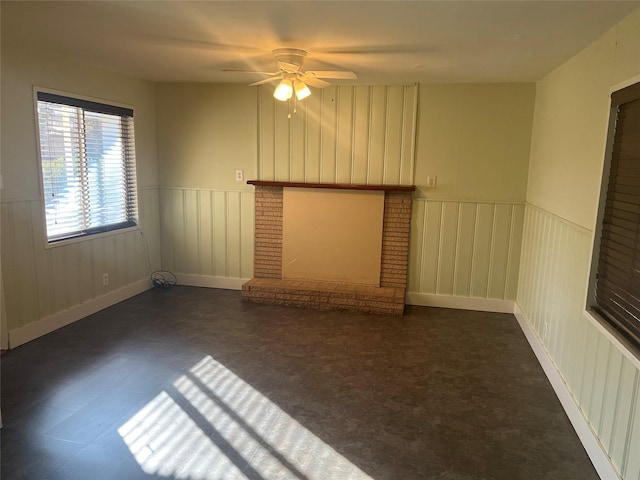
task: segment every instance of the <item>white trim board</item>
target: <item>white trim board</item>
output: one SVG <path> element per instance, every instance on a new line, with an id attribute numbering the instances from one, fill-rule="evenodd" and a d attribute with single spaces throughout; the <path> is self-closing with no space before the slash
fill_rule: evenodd
<path id="1" fill-rule="evenodd" d="M 513 313 L 515 303 L 510 300 L 505 300 L 476 297 L 468 297 L 444 295 L 417 293 L 419 292 L 407 292 L 405 300 L 407 304 L 411 305 L 458 309 L 469 310 L 484 311 L 502 313 Z"/>
<path id="2" fill-rule="evenodd" d="M 180 285 L 198 287 L 215 288 L 233 290 L 241 290 L 244 283 L 250 280 L 250 278 L 228 277 L 201 275 L 176 273 L 177 284 Z"/>
<path id="3" fill-rule="evenodd" d="M 553 388 L 574 429 L 585 449 L 595 469 L 602 480 L 619 480 L 620 478 L 611 463 L 599 440 L 580 411 L 563 379 L 539 338 L 529 324 L 518 304 L 515 304 L 514 314 L 524 334 Z"/>
<path id="4" fill-rule="evenodd" d="M 9 347 L 14 348 L 72 323 L 83 318 L 143 292 L 150 289 L 151 285 L 149 279 L 145 278 L 136 282 L 72 307 L 66 310 L 57 313 L 9 332 Z"/>

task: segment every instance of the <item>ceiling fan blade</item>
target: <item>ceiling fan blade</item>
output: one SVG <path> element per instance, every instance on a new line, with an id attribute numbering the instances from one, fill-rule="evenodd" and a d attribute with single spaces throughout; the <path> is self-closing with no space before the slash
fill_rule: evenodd
<path id="1" fill-rule="evenodd" d="M 138 33 L 137 36 L 139 41 L 150 44 L 180 48 L 191 48 L 204 49 L 208 51 L 216 50 L 220 53 L 226 51 L 237 56 L 240 52 L 244 55 L 250 54 L 261 55 L 266 54 L 264 48 L 246 45 L 225 43 L 218 42 L 211 38 L 196 37 L 199 35 L 195 35 L 190 38 L 186 37 Z"/>
<path id="2" fill-rule="evenodd" d="M 339 79 L 349 80 L 353 80 L 357 79 L 357 75 L 353 72 L 349 71 L 307 71 L 304 75 L 316 78 Z"/>
<path id="3" fill-rule="evenodd" d="M 275 80 L 279 80 L 281 77 L 282 76 L 278 74 L 271 77 L 255 82 L 249 85 L 250 86 L 255 86 L 265 84 L 271 82 Z"/>
<path id="4" fill-rule="evenodd" d="M 306 84 L 315 88 L 324 88 L 330 85 L 330 83 L 320 79 L 311 76 L 307 77 L 308 76 L 303 76 L 299 79 Z"/>
<path id="5" fill-rule="evenodd" d="M 314 53 L 326 55 L 347 55 L 388 54 L 393 55 L 415 53 L 429 53 L 432 49 L 424 45 L 412 44 L 368 44 L 364 45 L 352 45 L 336 47 L 337 46 L 314 46 Z"/>
<path id="6" fill-rule="evenodd" d="M 223 72 L 242 73 L 254 74 L 269 75 L 271 76 L 280 74 L 277 72 L 273 72 L 257 71 L 251 70 L 231 69 L 222 69 Z"/>

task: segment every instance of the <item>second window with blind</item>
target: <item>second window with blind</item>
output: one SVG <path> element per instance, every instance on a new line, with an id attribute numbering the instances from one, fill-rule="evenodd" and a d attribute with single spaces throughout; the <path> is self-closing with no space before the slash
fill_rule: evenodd
<path id="1" fill-rule="evenodd" d="M 593 256 L 588 308 L 595 312 L 621 336 L 636 355 L 640 355 L 640 84 L 636 84 L 611 94 L 611 121 L 607 157 L 603 174 L 601 197 Z"/>

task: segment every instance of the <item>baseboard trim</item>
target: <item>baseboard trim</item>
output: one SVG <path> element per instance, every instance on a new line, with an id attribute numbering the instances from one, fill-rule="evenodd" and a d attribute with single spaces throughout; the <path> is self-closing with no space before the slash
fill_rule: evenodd
<path id="1" fill-rule="evenodd" d="M 67 309 L 12 331 L 8 331 L 9 339 L 9 347 L 14 348 L 72 323 L 85 317 L 143 292 L 151 288 L 150 281 L 146 278 L 139 281 L 113 291 Z"/>
<path id="2" fill-rule="evenodd" d="M 491 299 L 476 297 L 466 297 L 445 295 L 427 294 L 415 292 L 407 292 L 406 297 L 406 303 L 412 305 L 469 310 L 484 311 L 502 313 L 513 313 L 515 302 L 508 300 Z"/>
<path id="3" fill-rule="evenodd" d="M 241 290 L 244 283 L 250 280 L 250 278 L 225 277 L 189 274 L 176 273 L 177 284 L 181 285 L 198 287 L 215 288 L 233 290 Z"/>
<path id="4" fill-rule="evenodd" d="M 594 467 L 602 480 L 621 480 L 602 447 L 598 438 L 585 419 L 566 384 L 536 333 L 531 327 L 525 315 L 517 303 L 514 309 L 514 314 L 524 334 L 553 388 Z"/>

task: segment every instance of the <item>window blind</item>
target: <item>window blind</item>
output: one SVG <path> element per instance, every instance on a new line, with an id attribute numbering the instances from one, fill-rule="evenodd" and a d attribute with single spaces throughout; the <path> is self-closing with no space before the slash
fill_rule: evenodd
<path id="1" fill-rule="evenodd" d="M 42 92 L 38 92 L 37 103 L 42 176 L 47 234 L 49 242 L 129 227 L 137 225 L 137 203 L 133 111 L 125 108 Z"/>
<path id="2" fill-rule="evenodd" d="M 612 95 L 612 107 L 617 110 L 610 169 L 602 225 L 595 289 L 596 308 L 603 315 L 636 346 L 640 348 L 640 85 L 636 84 Z"/>

